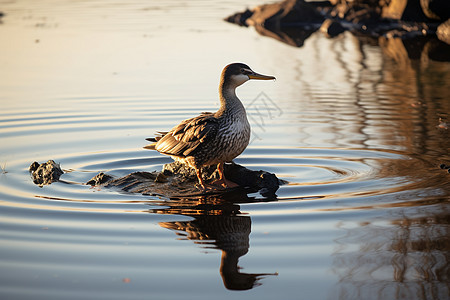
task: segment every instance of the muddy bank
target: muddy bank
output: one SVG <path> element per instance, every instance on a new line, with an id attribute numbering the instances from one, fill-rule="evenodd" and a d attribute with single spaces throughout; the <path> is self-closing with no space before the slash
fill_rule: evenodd
<path id="1" fill-rule="evenodd" d="M 226 21 L 243 26 L 253 26 L 259 34 L 274 38 L 284 43 L 297 47 L 303 46 L 305 40 L 315 32 L 320 31 L 329 38 L 333 38 L 347 31 L 361 38 L 374 40 L 399 38 L 403 40 L 418 40 L 423 43 L 424 38 L 436 40 L 433 47 L 438 49 L 440 54 L 435 58 L 439 60 L 450 61 L 450 24 L 448 20 L 450 16 L 450 1 L 446 0 L 386 0 L 382 1 L 368 0 L 337 0 L 306 2 L 302 0 L 286 0 L 277 3 L 261 5 L 235 14 L 226 18 Z"/>

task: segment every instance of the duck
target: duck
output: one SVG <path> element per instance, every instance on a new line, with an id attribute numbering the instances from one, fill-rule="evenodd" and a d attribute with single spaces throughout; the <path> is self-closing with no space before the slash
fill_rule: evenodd
<path id="1" fill-rule="evenodd" d="M 255 72 L 247 65 L 243 63 L 233 63 L 226 66 L 221 73 L 219 89 L 220 108 L 215 112 L 203 112 L 198 116 L 184 120 L 167 132 L 158 132 L 156 137 L 145 139 L 153 143 L 143 147 L 146 149 L 155 150 L 162 154 L 167 155 L 195 170 L 198 180 L 200 190 L 205 190 L 213 187 L 205 183 L 202 174 L 202 167 L 217 165 L 219 177 L 217 184 L 225 189 L 237 187 L 237 184 L 226 179 L 224 173 L 224 164 L 230 162 L 244 151 L 249 144 L 251 132 L 251 128 L 244 105 L 236 95 L 236 88 L 250 80 L 275 80 L 275 76 L 263 75 Z"/>

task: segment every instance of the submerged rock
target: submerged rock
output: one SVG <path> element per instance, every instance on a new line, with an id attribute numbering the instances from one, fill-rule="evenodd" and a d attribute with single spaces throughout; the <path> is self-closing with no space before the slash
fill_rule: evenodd
<path id="1" fill-rule="evenodd" d="M 168 197 L 193 196 L 198 195 L 220 193 L 227 191 L 220 187 L 210 189 L 204 192 L 200 191 L 197 187 L 197 178 L 194 170 L 179 162 L 175 162 L 164 165 L 162 172 L 135 172 L 119 178 L 114 178 L 104 173 L 100 173 L 86 183 L 95 186 L 103 186 L 109 188 L 118 188 L 127 192 L 154 195 L 160 195 Z M 224 171 L 226 178 L 238 184 L 242 188 L 246 188 L 250 192 L 260 192 L 262 196 L 269 198 L 274 198 L 276 191 L 283 182 L 277 178 L 274 174 L 264 171 L 253 171 L 237 164 L 232 163 L 224 165 Z M 207 182 L 212 182 L 219 177 L 215 166 L 202 168 L 203 179 Z"/>
<path id="2" fill-rule="evenodd" d="M 52 160 L 47 161 L 47 162 L 40 164 L 38 162 L 34 162 L 30 165 L 29 170 L 32 176 L 34 183 L 41 186 L 50 184 L 59 180 L 59 177 L 64 173 L 59 164 L 56 163 Z"/>

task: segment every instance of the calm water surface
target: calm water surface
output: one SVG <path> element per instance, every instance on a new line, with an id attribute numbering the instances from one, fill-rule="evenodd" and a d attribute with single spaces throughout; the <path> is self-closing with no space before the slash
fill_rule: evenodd
<path id="1" fill-rule="evenodd" d="M 449 114 L 450 108 L 450 63 L 428 60 L 426 55 L 413 59 L 397 56 L 373 43 L 362 42 L 348 33 L 330 40 L 315 32 L 300 49 L 260 36 L 251 29 L 227 24 L 221 19 L 246 7 L 239 1 L 4 1 L 0 7 L 5 14 L 0 25 L 1 46 L 0 51 L 0 223 L 0 299 L 182 299 L 430 299 L 450 298 L 450 174 L 438 167 L 442 163 L 450 164 Z M 234 161 L 252 169 L 272 172 L 289 183 L 279 189 L 274 200 L 257 193 L 177 200 L 124 193 L 112 190 L 93 188 L 82 184 L 101 171 L 120 177 L 134 171 L 157 171 L 172 159 L 141 148 L 155 131 L 168 129 L 181 120 L 218 107 L 217 89 L 220 71 L 228 62 L 245 62 L 256 71 L 278 77 L 276 82 L 248 82 L 237 91 L 247 108 L 253 131 L 250 147 Z M 31 162 L 53 159 L 66 171 L 59 182 L 43 187 L 34 185 L 27 170 Z M 252 0 L 246 2 L 251 7 L 264 2 Z"/>

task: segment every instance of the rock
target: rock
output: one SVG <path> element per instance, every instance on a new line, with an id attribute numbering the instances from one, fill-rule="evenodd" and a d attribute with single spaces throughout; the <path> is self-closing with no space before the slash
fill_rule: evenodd
<path id="1" fill-rule="evenodd" d="M 317 8 L 318 6 L 329 7 L 330 1 L 316 2 L 306 2 L 302 0 L 286 0 L 278 3 L 268 4 L 258 6 L 252 10 L 247 10 L 243 12 L 235 14 L 225 19 L 226 21 L 246 26 L 253 26 L 259 34 L 273 38 L 295 47 L 301 47 L 306 39 L 319 28 L 324 18 Z"/>
<path id="2" fill-rule="evenodd" d="M 413 39 L 430 36 L 434 37 L 439 24 L 436 20 L 447 20 L 450 13 L 450 0 L 342 0 L 320 1 L 286 0 L 276 3 L 261 5 L 249 10 L 231 16 L 225 20 L 241 25 L 253 26 L 259 34 L 273 38 L 290 45 L 297 47 L 301 47 L 309 36 L 319 29 L 328 37 L 332 38 L 347 30 L 360 38 L 376 40 L 380 36 L 407 39 Z M 445 42 L 446 30 L 443 26 L 441 35 Z"/>
<path id="3" fill-rule="evenodd" d="M 165 175 L 169 176 L 178 175 L 185 178 L 187 180 L 195 180 L 197 176 L 195 170 L 191 168 L 188 168 L 183 164 L 179 162 L 172 162 L 174 163 L 165 164 L 163 167 L 162 171 Z M 205 168 L 203 168 L 203 178 L 204 180 L 208 180 L 208 173 L 212 173 L 209 171 L 204 172 L 206 171 L 204 170 L 209 170 L 209 167 Z"/>
<path id="4" fill-rule="evenodd" d="M 113 180 L 114 178 L 111 176 L 102 172 L 95 176 L 86 183 L 88 185 L 94 186 L 98 186 L 106 183 L 109 181 Z"/>
<path id="5" fill-rule="evenodd" d="M 382 17 L 397 20 L 407 21 L 422 22 L 427 22 L 432 21 L 424 13 L 420 4 L 420 0 L 391 0 L 388 6 L 384 6 L 382 9 Z"/>
<path id="6" fill-rule="evenodd" d="M 280 29 L 283 26 L 290 26 L 301 23 L 321 23 L 324 19 L 322 15 L 316 10 L 314 6 L 302 0 L 287 0 L 280 2 L 271 4 L 267 4 L 256 7 L 253 11 L 253 14 L 246 21 L 246 25 L 261 26 L 268 28 Z"/>
<path id="7" fill-rule="evenodd" d="M 438 39 L 450 45 L 450 19 L 447 20 L 447 21 L 439 25 L 436 32 Z"/>
<path id="8" fill-rule="evenodd" d="M 39 186 L 48 185 L 59 180 L 59 177 L 64 173 L 60 167 L 60 165 L 55 163 L 52 159 L 46 162 L 41 164 L 37 163 L 39 162 L 34 162 L 30 165 L 29 170 L 33 178 L 33 182 Z"/>
<path id="9" fill-rule="evenodd" d="M 388 4 L 382 8 L 382 18 L 392 19 L 399 20 L 401 19 L 407 3 L 407 0 L 391 0 Z"/>
<path id="10" fill-rule="evenodd" d="M 153 189 L 153 187 L 156 187 L 155 179 L 158 177 L 156 172 L 151 173 L 147 172 L 135 172 L 116 179 L 111 180 L 106 183 L 105 187 L 111 188 L 115 187 L 127 192 L 147 194 L 157 194 L 166 195 L 159 192 L 166 190 L 164 189 Z M 166 185 L 165 184 L 161 184 L 161 187 Z"/>
<path id="11" fill-rule="evenodd" d="M 264 171 L 256 171 L 250 170 L 240 165 L 234 163 L 224 164 L 224 169 L 225 177 L 243 187 L 247 187 L 259 190 L 264 188 L 277 190 L 281 182 L 279 180 L 274 174 Z M 163 166 L 163 173 L 170 176 L 176 175 L 181 176 L 195 182 L 197 181 L 195 170 L 186 166 L 179 162 L 174 162 Z M 212 181 L 218 179 L 219 175 L 216 166 L 210 166 L 202 169 L 203 180 Z"/>
<path id="12" fill-rule="evenodd" d="M 344 21 L 349 22 L 355 24 L 365 25 L 370 24 L 376 22 L 380 19 L 380 15 L 381 11 L 377 5 L 369 1 L 342 1 L 336 5 L 330 10 L 329 15 L 334 18 L 335 18 L 341 22 Z"/>
<path id="13" fill-rule="evenodd" d="M 250 170 L 240 165 L 232 163 L 233 164 L 225 164 L 224 168 L 224 172 L 227 179 L 232 181 L 243 187 L 247 187 L 260 192 L 264 196 L 268 196 L 276 191 L 282 183 L 276 176 L 276 175 L 262 170 L 256 171 Z"/>
<path id="14" fill-rule="evenodd" d="M 194 170 L 179 162 L 175 162 L 164 165 L 162 172 L 135 172 L 120 178 L 115 179 L 108 175 L 101 173 L 86 183 L 95 186 L 103 186 L 109 188 L 118 188 L 126 192 L 156 195 L 160 195 L 168 197 L 176 197 L 191 196 L 222 193 L 225 191 L 230 191 L 235 189 L 223 190 L 220 188 L 208 190 L 204 193 L 197 188 L 197 178 Z M 276 198 L 275 193 L 281 184 L 285 183 L 277 178 L 274 174 L 263 171 L 254 171 L 233 163 L 224 165 L 224 171 L 226 178 L 238 184 L 241 188 L 245 188 L 246 192 L 255 192 L 259 191 L 261 195 L 267 198 Z M 207 182 L 211 182 L 218 178 L 218 172 L 215 166 L 202 168 L 203 179 Z M 102 179 L 108 176 L 106 180 Z"/>

